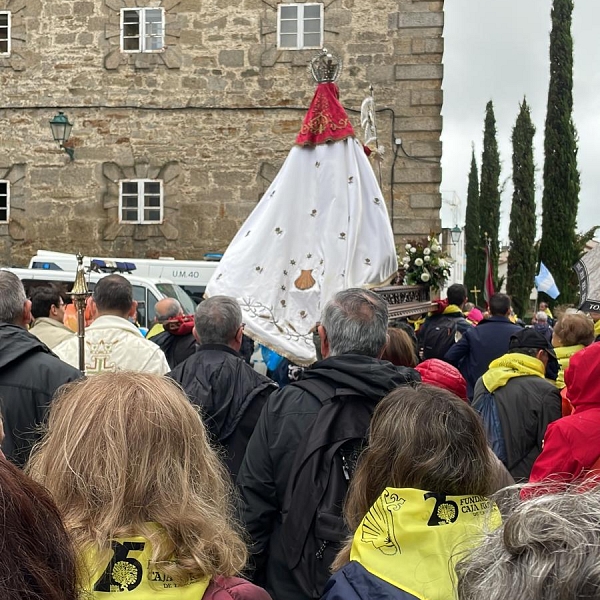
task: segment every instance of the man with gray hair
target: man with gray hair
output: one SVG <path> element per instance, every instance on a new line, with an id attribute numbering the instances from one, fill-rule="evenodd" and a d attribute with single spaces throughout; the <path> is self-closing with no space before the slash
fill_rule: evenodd
<path id="1" fill-rule="evenodd" d="M 171 370 L 196 352 L 196 341 L 192 333 L 193 327 L 193 315 L 185 315 L 182 307 L 178 300 L 171 298 L 165 298 L 155 304 L 155 318 L 156 324 L 148 333 L 146 337 L 159 346 L 164 353 Z"/>
<path id="2" fill-rule="evenodd" d="M 396 387 L 421 380 L 416 371 L 380 360 L 387 343 L 388 310 L 385 301 L 374 292 L 357 288 L 340 291 L 324 308 L 318 328 L 322 358 L 305 371 L 303 380 L 291 384 L 270 396 L 250 441 L 237 481 L 241 496 L 241 518 L 252 540 L 251 551 L 255 569 L 254 580 L 264 586 L 275 600 L 302 600 L 320 597 L 334 557 L 349 533 L 343 524 L 341 506 L 374 410 L 379 401 Z"/>
<path id="3" fill-rule="evenodd" d="M 199 345 L 198 350 L 167 375 L 182 386 L 191 401 L 202 409 L 203 418 L 213 440 L 225 449 L 225 461 L 234 478 L 236 477 L 248 442 L 267 398 L 277 386 L 274 382 L 257 372 L 243 360 L 239 353 L 244 329 L 241 310 L 235 299 L 225 296 L 214 296 L 201 302 L 195 312 L 193 333 Z"/>
<path id="4" fill-rule="evenodd" d="M 31 320 L 31 301 L 27 299 L 23 285 L 16 275 L 6 270 L 0 270 L 0 401 L 5 433 L 2 450 L 9 459 L 20 466 L 24 466 L 33 445 L 40 437 L 38 430 L 46 415 L 54 392 L 62 385 L 81 377 L 80 371 L 59 360 L 44 343 L 26 330 Z"/>
<path id="5" fill-rule="evenodd" d="M 538 311 L 535 315 L 532 324 L 533 329 L 539 332 L 546 338 L 548 342 L 552 343 L 553 329 L 549 323 L 549 319 L 547 314 L 543 311 Z"/>

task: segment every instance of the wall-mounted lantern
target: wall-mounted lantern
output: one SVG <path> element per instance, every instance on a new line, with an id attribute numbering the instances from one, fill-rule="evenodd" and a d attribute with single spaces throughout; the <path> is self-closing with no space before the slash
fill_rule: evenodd
<path id="1" fill-rule="evenodd" d="M 452 243 L 453 245 L 457 245 L 460 239 L 462 233 L 462 229 L 457 225 L 450 230 L 450 231 Z"/>
<path id="2" fill-rule="evenodd" d="M 54 140 L 68 155 L 72 162 L 74 159 L 74 148 L 66 147 L 65 144 L 68 140 L 70 136 L 73 125 L 74 124 L 69 122 L 68 117 L 61 111 L 49 121 Z"/>

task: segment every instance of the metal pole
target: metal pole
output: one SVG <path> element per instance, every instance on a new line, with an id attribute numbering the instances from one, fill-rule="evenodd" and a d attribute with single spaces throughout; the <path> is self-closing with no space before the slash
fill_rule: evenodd
<path id="1" fill-rule="evenodd" d="M 76 278 L 71 293 L 77 312 L 77 320 L 78 328 L 77 332 L 79 356 L 79 369 L 85 375 L 85 311 L 87 298 L 89 294 L 83 264 L 83 255 L 79 252 L 76 257 L 77 259 L 77 267 Z"/>

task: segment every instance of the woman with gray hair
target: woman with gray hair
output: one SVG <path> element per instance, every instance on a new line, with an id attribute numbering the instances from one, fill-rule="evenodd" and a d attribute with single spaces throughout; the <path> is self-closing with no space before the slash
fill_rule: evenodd
<path id="1" fill-rule="evenodd" d="M 528 600 L 599 599 L 600 593 L 600 487 L 589 491 L 543 496 L 520 504 L 500 528 L 487 535 L 485 541 L 459 562 L 455 568 L 458 578 L 458 600 L 503 600 L 524 599 Z"/>

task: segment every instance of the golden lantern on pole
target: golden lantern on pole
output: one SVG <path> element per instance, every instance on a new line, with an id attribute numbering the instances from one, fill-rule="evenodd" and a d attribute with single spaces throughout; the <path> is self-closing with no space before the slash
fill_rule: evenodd
<path id="1" fill-rule="evenodd" d="M 83 265 L 83 255 L 79 252 L 76 256 L 77 260 L 77 266 L 75 282 L 70 294 L 73 299 L 77 313 L 77 332 L 79 352 L 79 368 L 85 375 L 85 314 L 86 302 L 89 295 L 88 287 L 85 277 L 85 271 Z"/>

